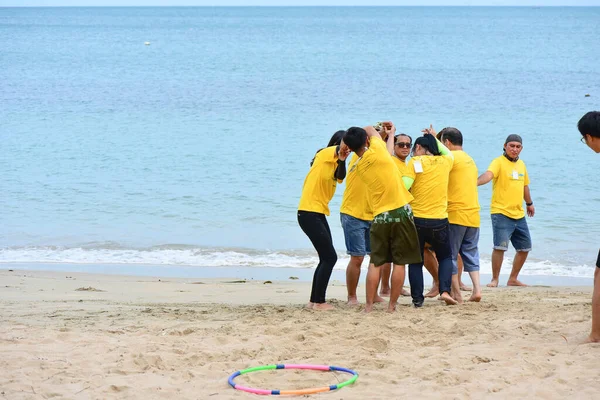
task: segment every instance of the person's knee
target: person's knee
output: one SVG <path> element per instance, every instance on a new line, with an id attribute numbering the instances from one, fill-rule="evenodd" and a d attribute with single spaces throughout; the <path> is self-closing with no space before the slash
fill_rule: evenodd
<path id="1" fill-rule="evenodd" d="M 351 256 L 350 259 L 349 266 L 356 268 L 360 268 L 364 260 L 364 256 Z"/>

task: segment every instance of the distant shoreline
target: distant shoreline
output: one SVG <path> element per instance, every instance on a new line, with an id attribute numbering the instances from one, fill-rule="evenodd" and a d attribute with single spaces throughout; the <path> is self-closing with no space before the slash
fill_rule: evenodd
<path id="1" fill-rule="evenodd" d="M 311 281 L 314 272 L 313 268 L 257 267 L 238 266 L 234 267 L 206 267 L 170 265 L 122 264 L 39 263 L 1 263 L 0 271 L 12 270 L 16 271 L 82 273 L 104 275 L 137 276 L 164 278 L 178 278 L 217 279 L 221 278 L 262 281 L 299 281 L 306 282 Z M 593 278 L 544 275 L 531 275 L 521 274 L 522 281 L 529 285 L 558 287 L 571 286 L 593 286 Z M 335 269 L 330 282 L 345 283 L 345 270 Z M 490 274 L 483 273 L 480 278 L 483 285 L 487 284 L 491 278 Z M 425 284 L 431 284 L 431 276 L 424 270 Z M 508 275 L 502 274 L 500 278 L 501 286 L 505 286 Z M 470 285 L 468 274 L 463 274 L 462 280 L 465 284 Z M 361 276 L 361 282 L 363 282 L 367 272 L 363 269 Z M 506 272 L 510 270 L 510 265 L 505 265 Z"/>

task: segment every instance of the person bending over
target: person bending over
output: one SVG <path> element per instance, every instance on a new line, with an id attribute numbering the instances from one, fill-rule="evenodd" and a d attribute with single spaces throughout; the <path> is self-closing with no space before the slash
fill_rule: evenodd
<path id="1" fill-rule="evenodd" d="M 578 123 L 578 129 L 582 136 L 581 140 L 596 153 L 600 153 L 600 112 L 594 111 L 585 114 Z M 600 252 L 599 250 L 594 276 L 594 286 L 592 302 L 592 327 L 591 332 L 586 341 L 591 343 L 596 342 L 600 342 Z"/>
<path id="2" fill-rule="evenodd" d="M 310 298 L 307 307 L 316 310 L 329 310 L 335 308 L 331 305 L 326 303 L 326 291 L 332 271 L 337 261 L 337 257 L 326 215 L 330 215 L 329 203 L 335 192 L 337 183 L 342 182 L 346 175 L 345 160 L 349 153 L 349 149 L 342 141 L 345 131 L 338 131 L 332 136 L 327 147 L 318 151 L 311 163 L 310 169 L 305 179 L 297 214 L 298 222 L 301 228 L 311 241 L 319 256 L 319 262 L 314 273 Z"/>

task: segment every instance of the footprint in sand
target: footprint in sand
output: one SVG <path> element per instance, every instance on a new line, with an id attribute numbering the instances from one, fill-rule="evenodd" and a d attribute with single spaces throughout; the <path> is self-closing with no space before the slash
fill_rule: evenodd
<path id="1" fill-rule="evenodd" d="M 376 352 L 379 353 L 387 351 L 388 347 L 388 341 L 384 339 L 380 338 L 375 338 L 364 341 L 362 344 L 362 347 Z"/>

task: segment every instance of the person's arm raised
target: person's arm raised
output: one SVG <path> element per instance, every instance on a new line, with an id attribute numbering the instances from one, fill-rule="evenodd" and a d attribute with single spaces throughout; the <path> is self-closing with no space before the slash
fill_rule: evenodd
<path id="1" fill-rule="evenodd" d="M 386 141 L 386 146 L 389 153 L 393 156 L 395 155 L 394 149 L 395 143 L 394 145 L 396 128 L 394 125 L 391 121 L 385 121 L 387 122 L 382 122 L 382 127 L 384 131 L 384 132 L 387 136 Z"/>
<path id="2" fill-rule="evenodd" d="M 342 140 L 339 147 L 336 152 L 336 156 L 338 157 L 336 169 L 334 173 L 334 177 L 341 183 L 345 179 L 346 175 L 346 166 L 345 161 L 349 154 L 350 150 L 346 144 Z"/>

